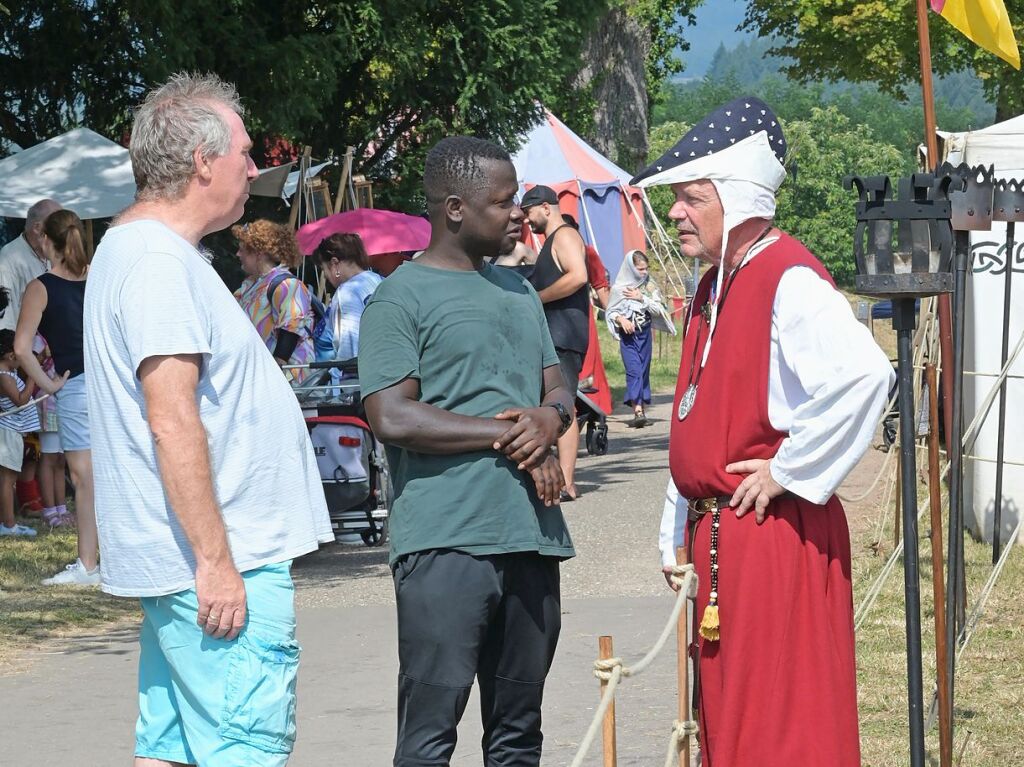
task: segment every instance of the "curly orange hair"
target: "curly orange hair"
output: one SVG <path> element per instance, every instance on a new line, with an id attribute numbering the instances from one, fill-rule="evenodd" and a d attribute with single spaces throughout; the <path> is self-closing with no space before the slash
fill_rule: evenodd
<path id="1" fill-rule="evenodd" d="M 243 247 L 276 264 L 281 264 L 289 268 L 296 268 L 301 262 L 303 257 L 298 248 L 294 234 L 288 226 L 280 224 L 264 219 L 260 219 L 244 225 L 236 225 L 232 227 L 232 233 Z"/>

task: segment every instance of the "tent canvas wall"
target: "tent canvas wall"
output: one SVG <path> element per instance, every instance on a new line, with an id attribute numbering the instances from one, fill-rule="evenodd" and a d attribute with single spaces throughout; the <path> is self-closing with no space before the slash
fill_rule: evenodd
<path id="1" fill-rule="evenodd" d="M 136 187 L 127 149 L 86 128 L 78 128 L 0 160 L 0 217 L 24 218 L 29 207 L 41 199 L 50 198 L 76 213 L 83 219 L 96 219 L 114 216 L 134 201 Z"/>
<path id="2" fill-rule="evenodd" d="M 1009 259 L 1006 252 L 1005 224 L 996 222 L 991 232 L 972 232 L 972 263 L 968 281 L 965 344 L 965 370 L 974 372 L 964 376 L 964 425 L 974 419 L 993 386 L 1000 369 L 1005 268 L 1009 265 L 1013 275 L 1010 321 L 1010 354 L 1024 332 L 1024 225 L 1017 223 L 1015 251 Z M 955 164 L 965 162 L 970 165 L 994 165 L 997 178 L 1024 178 L 1024 119 L 1023 115 L 978 131 L 943 135 L 943 158 Z M 984 421 L 978 438 L 965 463 L 965 522 L 974 535 L 990 541 L 993 533 L 998 406 L 998 398 Z M 1024 464 L 1024 431 L 1019 427 L 1024 421 L 1024 380 L 1008 378 L 1006 390 L 1007 396 L 1004 469 L 1001 527 L 1001 540 L 1005 541 L 1024 511 L 1024 467 L 1012 464 Z M 1010 369 L 1010 375 L 1024 376 L 1024 359 L 1022 355 Z"/>

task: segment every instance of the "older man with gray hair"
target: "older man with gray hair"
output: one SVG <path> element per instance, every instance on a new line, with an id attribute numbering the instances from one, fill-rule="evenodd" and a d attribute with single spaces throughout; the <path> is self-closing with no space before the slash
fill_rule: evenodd
<path id="1" fill-rule="evenodd" d="M 0 249 L 0 285 L 8 289 L 10 302 L 6 311 L 0 318 L 0 329 L 16 329 L 23 294 L 28 283 L 47 271 L 47 261 L 42 249 L 43 223 L 50 214 L 63 208 L 60 204 L 51 199 L 41 199 L 27 210 L 25 228 L 23 234 Z"/>
<path id="2" fill-rule="evenodd" d="M 631 181 L 641 187 L 669 185 L 676 199 L 667 215 L 675 222 L 683 255 L 703 260 L 710 266 L 695 292 L 687 318 L 669 442 L 670 485 L 661 534 L 663 565 L 671 564 L 673 543 L 682 543 L 685 528 L 699 584 L 696 606 L 700 621 L 696 658 L 702 763 L 706 767 L 856 767 L 860 766 L 849 532 L 837 489 L 868 447 L 894 378 L 892 367 L 817 258 L 795 239 L 775 226 L 776 195 L 785 178 L 786 139 L 777 117 L 765 102 L 748 95 L 721 106 L 696 124 L 668 151 Z"/>
<path id="3" fill-rule="evenodd" d="M 226 228 L 241 216 L 250 184 L 257 175 L 236 89 L 216 78 L 180 74 L 149 94 L 136 114 L 129 148 L 138 189 L 137 200 L 108 230 L 94 257 L 85 304 L 86 370 L 101 556 L 102 588 L 111 594 L 141 598 L 144 618 L 140 636 L 139 715 L 136 727 L 135 767 L 188 764 L 213 767 L 286 765 L 295 737 L 295 685 L 298 660 L 290 561 L 333 538 L 313 453 L 299 407 L 277 365 L 234 298 L 197 247 L 203 235 Z"/>

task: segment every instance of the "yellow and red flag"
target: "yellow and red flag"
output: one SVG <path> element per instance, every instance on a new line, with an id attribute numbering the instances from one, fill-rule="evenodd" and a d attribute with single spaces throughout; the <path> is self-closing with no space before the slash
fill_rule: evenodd
<path id="1" fill-rule="evenodd" d="M 929 0 L 932 8 L 974 43 L 1005 60 L 1017 69 L 1021 67 L 1020 55 L 1004 0 Z"/>

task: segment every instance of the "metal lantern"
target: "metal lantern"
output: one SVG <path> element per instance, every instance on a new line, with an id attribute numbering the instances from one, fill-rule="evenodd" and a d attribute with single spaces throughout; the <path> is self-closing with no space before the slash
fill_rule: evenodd
<path id="1" fill-rule="evenodd" d="M 848 177 L 843 181 L 847 190 L 856 187 L 860 197 L 856 207 L 857 224 L 854 235 L 854 251 L 857 267 L 856 288 L 859 293 L 880 297 L 913 298 L 951 292 L 953 288 L 952 260 L 953 244 L 949 190 L 952 179 L 947 175 L 922 174 L 899 180 L 899 196 L 894 200 L 889 176 Z"/>
<path id="2" fill-rule="evenodd" d="M 950 174 L 919 174 L 899 180 L 898 198 L 893 199 L 891 182 L 887 176 L 849 177 L 843 181 L 847 189 L 856 188 L 861 199 L 856 206 L 857 223 L 854 235 L 854 251 L 857 267 L 856 288 L 859 293 L 893 299 L 893 324 L 897 332 L 899 421 L 901 445 L 900 457 L 907 651 L 910 767 L 924 767 L 924 731 L 919 560 L 918 545 L 913 370 L 913 334 L 916 324 L 915 299 L 950 292 L 954 288 L 952 211 L 949 195 L 950 187 L 964 184 Z"/>

